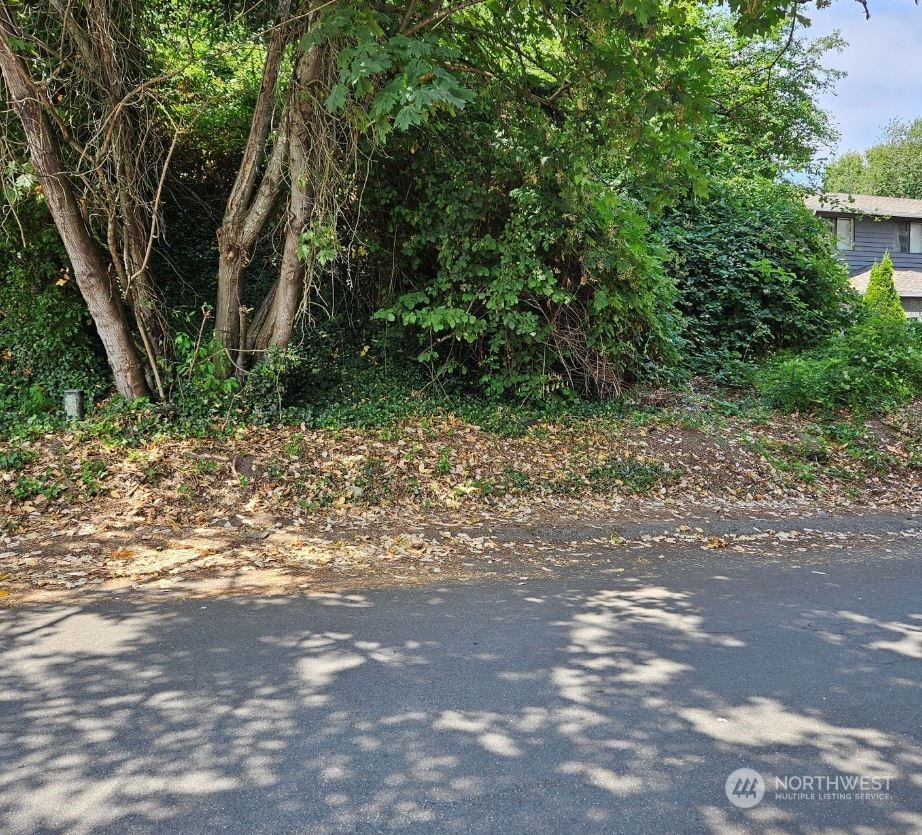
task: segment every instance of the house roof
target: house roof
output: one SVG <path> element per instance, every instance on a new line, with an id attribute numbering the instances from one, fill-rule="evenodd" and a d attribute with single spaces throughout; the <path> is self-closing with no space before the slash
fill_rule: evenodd
<path id="1" fill-rule="evenodd" d="M 898 295 L 902 298 L 915 298 L 922 297 L 922 271 L 896 269 L 894 273 L 894 284 Z M 868 285 L 871 271 L 868 269 L 850 278 L 851 285 L 862 294 L 866 292 Z"/>
<path id="2" fill-rule="evenodd" d="M 922 200 L 842 193 L 828 193 L 820 195 L 808 195 L 805 199 L 806 205 L 815 212 L 823 212 L 832 213 L 922 219 Z"/>

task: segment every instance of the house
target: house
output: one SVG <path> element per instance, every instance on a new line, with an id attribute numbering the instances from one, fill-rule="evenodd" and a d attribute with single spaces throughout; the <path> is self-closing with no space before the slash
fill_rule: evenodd
<path id="1" fill-rule="evenodd" d="M 894 265 L 894 283 L 908 316 L 922 319 L 922 200 L 836 193 L 808 196 L 805 201 L 808 207 L 825 220 L 836 239 L 840 257 L 848 267 L 851 284 L 862 294 L 867 289 L 871 267 L 889 251 Z"/>

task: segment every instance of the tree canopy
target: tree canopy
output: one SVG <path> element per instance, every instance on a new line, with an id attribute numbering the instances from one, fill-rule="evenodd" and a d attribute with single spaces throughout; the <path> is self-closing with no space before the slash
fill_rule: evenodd
<path id="1" fill-rule="evenodd" d="M 682 363 L 682 328 L 667 236 L 662 240 L 657 220 L 668 207 L 688 220 L 710 199 L 736 191 L 727 183 L 742 175 L 778 199 L 776 218 L 796 218 L 781 205 L 799 198 L 767 187 L 781 172 L 804 165 L 833 131 L 815 96 L 837 78 L 822 62 L 838 39 L 808 40 L 799 4 L 768 0 L 716 8 L 698 0 L 633 0 L 619 4 L 557 0 L 370 3 L 365 0 L 153 3 L 148 0 L 55 0 L 42 4 L 0 2 L 0 71 L 8 104 L 1 149 L 11 223 L 30 206 L 55 225 L 64 251 L 55 255 L 65 284 L 78 289 L 121 395 L 172 400 L 202 368 L 216 394 L 246 386 L 258 367 L 299 347 L 318 316 L 342 316 L 367 328 L 380 327 L 434 373 L 475 379 L 492 391 L 533 396 L 558 388 L 607 397 L 633 379 L 651 378 Z M 819 243 L 810 258 L 833 258 Z"/>
<path id="2" fill-rule="evenodd" d="M 824 173 L 823 186 L 826 191 L 866 194 L 903 198 L 922 199 L 922 118 L 910 122 L 895 120 L 888 125 L 881 142 L 862 153 L 850 151 L 829 164 Z"/>

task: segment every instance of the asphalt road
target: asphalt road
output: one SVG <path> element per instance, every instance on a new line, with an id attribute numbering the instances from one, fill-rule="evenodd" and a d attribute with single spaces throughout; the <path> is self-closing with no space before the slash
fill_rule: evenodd
<path id="1" fill-rule="evenodd" d="M 672 553 L 652 567 L 583 570 L 554 580 L 520 579 L 314 598 L 96 604 L 84 607 L 0 611 L 0 832 L 71 832 L 592 832 L 921 832 L 922 826 L 922 558 L 916 541 L 889 552 L 855 554 L 847 561 L 764 562 L 752 557 Z M 730 804 L 724 788 L 729 773 L 742 766 L 758 770 L 766 791 L 760 804 L 746 810 Z M 850 790 L 818 778 L 879 778 Z M 777 798 L 779 778 L 808 797 Z"/>

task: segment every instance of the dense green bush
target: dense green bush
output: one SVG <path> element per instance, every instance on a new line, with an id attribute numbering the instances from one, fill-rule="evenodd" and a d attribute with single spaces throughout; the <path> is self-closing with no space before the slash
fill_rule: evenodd
<path id="1" fill-rule="evenodd" d="M 625 381 L 649 376 L 669 365 L 675 356 L 674 290 L 664 274 L 642 207 L 603 181 L 569 141 L 565 127 L 516 114 L 510 106 L 500 116 L 486 107 L 471 109 L 404 159 L 388 186 L 376 192 L 391 239 L 379 243 L 387 266 L 393 265 L 392 248 L 396 242 L 403 266 L 392 302 L 377 315 L 419 338 L 419 360 L 429 364 L 436 375 L 469 375 L 489 394 L 513 393 L 522 398 L 562 389 L 602 398 L 618 393 Z"/>
<path id="2" fill-rule="evenodd" d="M 766 365 L 758 375 L 757 386 L 772 406 L 788 411 L 832 412 L 843 408 L 860 413 L 883 412 L 922 394 L 922 329 L 906 322 L 904 317 L 897 318 L 870 311 L 861 321 L 817 347 L 800 355 L 782 357 Z"/>
<path id="3" fill-rule="evenodd" d="M 810 213 L 794 188 L 755 176 L 712 183 L 708 197 L 688 200 L 679 209 L 668 212 L 660 228 L 669 254 L 665 263 L 678 288 L 678 304 L 684 319 L 683 335 L 693 369 L 712 373 L 760 359 L 779 349 L 808 347 L 848 322 L 852 297 L 842 265 L 836 259 L 829 237 L 821 222 Z"/>
<path id="4" fill-rule="evenodd" d="M 865 301 L 868 307 L 883 316 L 887 316 L 900 320 L 905 318 L 904 309 L 894 283 L 894 270 L 892 260 L 888 251 L 880 264 L 875 263 L 872 268 L 867 289 L 865 293 Z"/>

